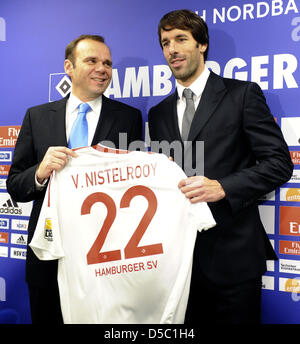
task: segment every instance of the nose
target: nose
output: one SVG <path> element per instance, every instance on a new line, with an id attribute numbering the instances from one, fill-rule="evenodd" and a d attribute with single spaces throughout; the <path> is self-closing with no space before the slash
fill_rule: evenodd
<path id="1" fill-rule="evenodd" d="M 96 64 L 95 69 L 98 73 L 99 72 L 104 73 L 106 71 L 105 64 L 104 66 L 103 62 L 100 61 Z"/>
<path id="2" fill-rule="evenodd" d="M 177 52 L 177 45 L 175 41 L 171 41 L 169 44 L 169 52 L 171 55 Z"/>

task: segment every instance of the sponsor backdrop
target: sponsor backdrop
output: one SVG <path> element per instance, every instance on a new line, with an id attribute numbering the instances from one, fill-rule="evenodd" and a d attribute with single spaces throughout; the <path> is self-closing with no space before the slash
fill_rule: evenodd
<path id="1" fill-rule="evenodd" d="M 113 78 L 106 95 L 142 109 L 145 122 L 145 134 L 147 139 L 147 113 L 150 108 L 174 90 L 174 81 L 163 57 L 157 38 L 157 24 L 162 15 L 173 9 L 188 8 L 196 12 L 206 20 L 210 30 L 211 45 L 207 64 L 210 69 L 223 76 L 258 82 L 263 90 L 271 110 L 287 141 L 295 166 L 294 175 L 290 181 L 261 200 L 260 209 L 262 220 L 279 257 L 278 261 L 269 263 L 268 270 L 263 278 L 262 323 L 300 323 L 300 154 L 300 118 L 299 95 L 300 73 L 299 65 L 300 53 L 300 0 L 267 0 L 263 1 L 245 0 L 209 0 L 165 1 L 113 0 L 109 1 L 95 0 L 66 0 L 62 2 L 57 0 L 1 0 L 0 9 L 0 102 L 1 106 L 0 127 L 0 323 L 30 323 L 28 293 L 24 278 L 27 237 L 27 227 L 31 204 L 16 203 L 6 192 L 6 180 L 12 158 L 13 150 L 26 109 L 31 106 L 60 99 L 70 91 L 71 83 L 64 73 L 63 66 L 65 45 L 82 33 L 102 34 L 111 48 L 113 60 Z"/>

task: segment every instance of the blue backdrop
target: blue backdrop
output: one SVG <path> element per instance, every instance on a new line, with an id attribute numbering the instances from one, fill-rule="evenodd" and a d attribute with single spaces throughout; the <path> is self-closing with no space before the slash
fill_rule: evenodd
<path id="1" fill-rule="evenodd" d="M 273 115 L 281 127 L 295 163 L 294 176 L 289 182 L 261 201 L 260 212 L 271 240 L 280 260 L 270 264 L 263 280 L 263 299 L 262 322 L 267 323 L 300 323 L 300 282 L 299 216 L 300 186 L 300 115 L 299 102 L 300 0 L 268 0 L 262 1 L 246 0 L 168 1 L 113 0 L 109 1 L 95 0 L 0 0 L 0 102 L 1 106 L 0 127 L 0 323 L 30 323 L 28 293 L 24 278 L 28 218 L 31 204 L 14 203 L 7 194 L 5 182 L 12 155 L 14 144 L 27 107 L 62 98 L 70 89 L 70 82 L 65 76 L 63 68 L 65 46 L 76 37 L 83 33 L 102 34 L 111 49 L 113 61 L 113 80 L 105 95 L 142 109 L 147 136 L 147 111 L 174 90 L 174 81 L 164 59 L 158 42 L 157 25 L 161 16 L 173 9 L 189 8 L 205 18 L 210 30 L 210 50 L 207 64 L 213 71 L 224 76 L 257 82 L 262 87 Z"/>

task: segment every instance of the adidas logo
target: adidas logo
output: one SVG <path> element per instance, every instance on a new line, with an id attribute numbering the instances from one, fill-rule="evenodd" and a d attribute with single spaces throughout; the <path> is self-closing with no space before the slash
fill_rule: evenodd
<path id="1" fill-rule="evenodd" d="M 1 206 L 0 210 L 0 214 L 4 214 L 21 215 L 22 213 L 22 209 L 19 208 L 18 203 L 11 199 L 9 199 Z"/>
<path id="2" fill-rule="evenodd" d="M 21 237 L 18 237 L 15 243 L 16 244 L 22 245 L 26 245 L 26 241 L 23 235 L 19 236 Z"/>

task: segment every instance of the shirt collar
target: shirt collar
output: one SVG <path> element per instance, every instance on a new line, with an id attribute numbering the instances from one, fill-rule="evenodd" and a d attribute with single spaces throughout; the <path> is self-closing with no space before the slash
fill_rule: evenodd
<path id="1" fill-rule="evenodd" d="M 82 101 L 71 92 L 70 96 L 68 100 L 68 106 L 70 110 L 71 113 L 77 109 L 78 107 L 82 102 Z M 101 108 L 102 104 L 102 95 L 91 101 L 87 102 L 90 106 L 93 112 L 98 113 L 100 113 Z"/>
<path id="2" fill-rule="evenodd" d="M 191 89 L 194 94 L 197 98 L 201 96 L 203 92 L 210 73 L 209 69 L 205 66 L 203 71 L 201 74 L 192 84 L 187 87 L 184 86 L 180 84 L 176 81 L 177 94 L 178 94 L 179 99 L 181 99 L 183 94 L 184 89 L 187 88 Z"/>

